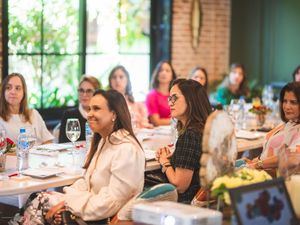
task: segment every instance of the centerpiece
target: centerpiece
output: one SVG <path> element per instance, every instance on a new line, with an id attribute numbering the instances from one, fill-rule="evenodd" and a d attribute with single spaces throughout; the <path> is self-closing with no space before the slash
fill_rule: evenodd
<path id="1" fill-rule="evenodd" d="M 266 116 L 267 113 L 271 112 L 271 109 L 266 106 L 261 104 L 260 99 L 259 101 L 255 100 L 254 100 L 252 104 L 252 108 L 249 109 L 249 113 L 250 112 L 256 115 L 257 119 L 258 126 L 262 126 L 265 122 Z"/>

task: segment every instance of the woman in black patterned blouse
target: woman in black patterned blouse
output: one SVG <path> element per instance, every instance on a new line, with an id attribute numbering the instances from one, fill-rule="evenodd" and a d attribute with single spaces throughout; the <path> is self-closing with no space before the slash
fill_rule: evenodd
<path id="1" fill-rule="evenodd" d="M 157 157 L 162 167 L 162 170 L 166 175 L 170 183 L 176 186 L 179 196 L 177 201 L 189 204 L 200 187 L 199 175 L 200 163 L 199 164 L 202 151 L 202 136 L 205 123 L 208 116 L 211 112 L 211 107 L 204 87 L 194 80 L 179 79 L 175 80 L 170 91 L 170 95 L 168 99 L 172 118 L 176 118 L 178 121 L 177 126 L 178 134 L 178 139 L 175 147 L 175 151 L 171 153 L 169 148 L 167 147 L 162 148 L 157 151 Z"/>

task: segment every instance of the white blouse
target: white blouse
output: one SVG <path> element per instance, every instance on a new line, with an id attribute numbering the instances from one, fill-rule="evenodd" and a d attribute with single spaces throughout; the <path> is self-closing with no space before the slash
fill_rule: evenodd
<path id="1" fill-rule="evenodd" d="M 76 181 L 72 186 L 64 188 L 65 193 L 64 197 L 65 203 L 74 214 L 88 221 L 91 220 L 99 220 L 113 216 L 130 198 L 142 191 L 144 182 L 145 155 L 143 151 L 133 137 L 129 136 L 128 132 L 122 129 L 112 134 L 109 140 L 101 140 L 99 144 L 98 149 L 94 155 L 84 177 Z"/>
<path id="2" fill-rule="evenodd" d="M 37 138 L 36 143 L 36 145 L 39 145 L 46 141 L 53 140 L 54 137 L 52 135 L 48 130 L 45 123 L 42 118 L 38 111 L 34 109 L 32 109 L 31 120 L 31 124 L 28 122 L 24 122 L 23 118 L 24 117 L 19 114 L 12 114 L 9 120 L 5 122 L 0 116 L 0 127 L 1 127 L 6 130 L 6 134 L 8 138 L 9 138 L 15 143 L 17 143 L 17 139 L 20 131 L 20 128 L 24 128 L 29 127 L 34 131 L 35 129 L 35 134 Z"/>

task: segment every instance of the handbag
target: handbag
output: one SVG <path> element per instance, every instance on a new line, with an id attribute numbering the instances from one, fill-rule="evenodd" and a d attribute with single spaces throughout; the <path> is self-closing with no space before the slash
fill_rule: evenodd
<path id="1" fill-rule="evenodd" d="M 147 187 L 151 187 L 158 184 L 165 183 L 169 183 L 168 179 L 164 173 L 159 169 L 155 170 L 145 172 L 145 186 Z"/>
<path id="2" fill-rule="evenodd" d="M 85 221 L 81 218 L 76 216 L 69 211 L 63 211 L 62 214 L 62 225 L 105 225 L 109 224 L 109 219 L 105 219 L 96 221 Z"/>

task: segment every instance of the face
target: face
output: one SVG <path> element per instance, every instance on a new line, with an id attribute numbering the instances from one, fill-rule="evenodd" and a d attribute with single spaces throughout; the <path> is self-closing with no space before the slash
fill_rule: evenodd
<path id="1" fill-rule="evenodd" d="M 160 84 L 169 84 L 171 82 L 172 78 L 172 70 L 169 64 L 167 63 L 163 63 L 160 70 L 158 74 L 158 80 Z"/>
<path id="2" fill-rule="evenodd" d="M 128 80 L 125 73 L 120 69 L 119 69 L 115 71 L 111 78 L 111 85 L 112 89 L 116 90 L 121 93 L 124 94 L 125 94 L 126 90 L 126 88 Z"/>
<path id="3" fill-rule="evenodd" d="M 83 108 L 87 108 L 95 90 L 93 86 L 90 82 L 84 81 L 84 83 L 83 81 L 79 87 L 78 91 L 79 97 L 79 102 L 82 106 Z"/>
<path id="4" fill-rule="evenodd" d="M 11 78 L 10 79 L 5 88 L 5 99 L 9 105 L 14 106 L 19 106 L 24 96 L 24 89 L 20 78 L 16 76 L 15 76 Z"/>
<path id="5" fill-rule="evenodd" d="M 178 85 L 176 85 L 172 87 L 170 91 L 170 95 L 168 100 L 168 104 L 169 104 L 171 110 L 171 114 L 172 118 L 175 118 L 179 120 L 183 123 L 185 123 L 187 119 L 186 116 L 187 104 L 185 98 L 182 93 L 178 87 Z"/>
<path id="6" fill-rule="evenodd" d="M 300 69 L 299 69 L 295 76 L 295 81 L 300 82 Z"/>
<path id="7" fill-rule="evenodd" d="M 283 101 L 282 105 L 284 114 L 287 120 L 298 120 L 299 118 L 299 112 L 300 114 L 299 108 L 300 106 L 294 93 L 292 92 L 285 92 Z"/>
<path id="8" fill-rule="evenodd" d="M 92 97 L 92 98 L 89 105 L 89 110 L 87 118 L 90 126 L 93 131 L 94 132 L 98 133 L 103 137 L 105 137 L 110 134 L 113 130 L 114 122 L 116 118 L 115 114 L 114 112 L 109 110 L 107 101 L 106 100 L 102 95 L 98 94 L 98 95 Z"/>
<path id="9" fill-rule="evenodd" d="M 196 70 L 192 77 L 190 78 L 198 82 L 203 86 L 206 84 L 206 80 L 205 73 L 201 70 L 197 69 L 199 70 Z"/>
<path id="10" fill-rule="evenodd" d="M 238 67 L 234 68 L 230 73 L 229 76 L 229 80 L 231 84 L 236 85 L 240 85 L 242 82 L 244 78 L 244 74 L 242 68 Z"/>

